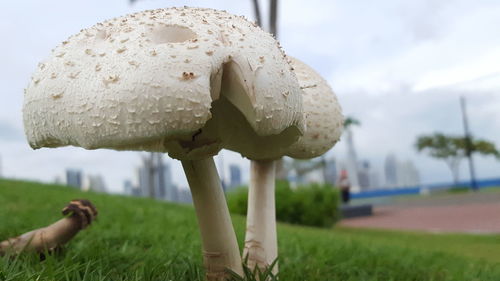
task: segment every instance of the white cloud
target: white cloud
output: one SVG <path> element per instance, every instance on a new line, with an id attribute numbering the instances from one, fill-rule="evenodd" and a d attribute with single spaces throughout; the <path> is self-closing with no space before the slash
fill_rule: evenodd
<path id="1" fill-rule="evenodd" d="M 416 91 L 420 91 L 434 88 L 447 86 L 467 82 L 473 82 L 484 77 L 493 76 L 500 77 L 500 50 L 496 50 L 483 54 L 479 54 L 475 58 L 456 66 L 443 68 L 434 70 L 424 73 L 416 83 L 413 89 Z M 495 86 L 500 86 L 500 83 Z"/>

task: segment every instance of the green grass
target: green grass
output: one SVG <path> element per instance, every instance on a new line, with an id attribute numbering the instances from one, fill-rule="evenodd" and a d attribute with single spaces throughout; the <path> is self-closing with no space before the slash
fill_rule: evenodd
<path id="1" fill-rule="evenodd" d="M 60 218 L 60 209 L 71 199 L 84 197 L 92 200 L 99 210 L 98 221 L 71 241 L 61 254 L 50 256 L 42 262 L 35 256 L 26 254 L 14 259 L 0 258 L 0 281 L 13 280 L 25 281 L 38 280 L 203 280 L 200 240 L 194 212 L 191 207 L 164 203 L 145 199 L 78 192 L 71 188 L 27 182 L 0 180 L 0 240 L 50 223 Z M 500 280 L 500 235 L 442 235 L 389 231 L 348 229 L 320 229 L 280 224 L 278 228 L 280 253 L 280 280 L 384 280 Z M 239 241 L 243 239 L 245 227 L 244 217 L 235 216 L 233 220 Z"/>
<path id="2" fill-rule="evenodd" d="M 406 247 L 410 249 L 423 249 L 436 251 L 474 259 L 483 260 L 486 262 L 491 262 L 500 264 L 500 235 L 482 235 L 460 234 L 433 234 L 414 232 L 408 232 L 384 230 L 368 229 L 363 230 L 351 228 L 338 228 L 335 232 L 339 234 L 350 236 L 353 239 L 371 239 L 379 243 L 386 243 L 401 247 Z"/>
<path id="3" fill-rule="evenodd" d="M 480 192 L 493 193 L 500 193 L 500 188 L 499 186 L 495 186 L 493 187 L 489 187 L 480 189 Z"/>

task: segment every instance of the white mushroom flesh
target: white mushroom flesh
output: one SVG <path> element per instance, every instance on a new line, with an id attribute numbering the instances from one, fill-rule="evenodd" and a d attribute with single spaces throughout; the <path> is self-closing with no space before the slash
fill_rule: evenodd
<path id="1" fill-rule="evenodd" d="M 300 137 L 298 141 L 288 148 L 287 156 L 300 159 L 307 159 L 319 156 L 323 154 L 333 147 L 339 139 L 341 135 L 343 127 L 343 117 L 340 105 L 334 92 L 325 80 L 313 69 L 304 63 L 294 58 L 289 57 L 302 90 L 302 94 L 304 117 L 306 124 L 306 130 L 303 136 Z"/>

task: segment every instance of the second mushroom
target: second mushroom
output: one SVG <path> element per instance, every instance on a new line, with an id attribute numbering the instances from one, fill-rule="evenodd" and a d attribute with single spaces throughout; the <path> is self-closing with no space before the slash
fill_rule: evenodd
<path id="1" fill-rule="evenodd" d="M 306 130 L 304 135 L 296 142 L 281 154 L 267 157 L 253 158 L 251 163 L 249 193 L 248 197 L 247 226 L 243 256 L 248 256 L 248 266 L 252 269 L 256 266 L 263 270 L 272 264 L 278 257 L 275 204 L 275 160 L 284 156 L 300 159 L 308 159 L 322 155 L 335 145 L 339 139 L 343 128 L 343 119 L 340 106 L 334 93 L 326 81 L 316 72 L 312 68 L 295 58 L 290 58 L 290 62 L 298 79 L 301 89 Z M 275 275 L 278 271 L 278 263 L 272 268 Z"/>

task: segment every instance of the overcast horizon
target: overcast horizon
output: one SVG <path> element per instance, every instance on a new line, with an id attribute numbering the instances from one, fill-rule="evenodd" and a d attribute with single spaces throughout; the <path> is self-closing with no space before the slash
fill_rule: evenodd
<path id="1" fill-rule="evenodd" d="M 500 37 L 497 32 L 500 25 L 500 1 L 433 0 L 419 1 L 384 0 L 378 1 L 306 1 L 279 1 L 278 37 L 286 53 L 309 64 L 328 80 L 338 97 L 345 116 L 353 116 L 361 121 L 361 126 L 353 128 L 354 140 L 359 160 L 368 160 L 382 177 L 384 158 L 392 152 L 402 161 L 412 160 L 419 171 L 423 183 L 451 182 L 451 174 L 445 163 L 416 152 L 414 146 L 416 136 L 436 132 L 457 135 L 463 134 L 459 97 L 464 96 L 467 100 L 471 132 L 475 137 L 490 140 L 500 147 Z M 62 176 L 66 168 L 78 168 L 89 174 L 102 174 L 109 189 L 114 192 L 120 191 L 124 180 L 134 178 L 134 168 L 140 164 L 140 153 L 105 150 L 90 151 L 72 147 L 32 150 L 25 140 L 22 121 L 22 109 L 23 91 L 38 63 L 49 55 L 52 48 L 81 29 L 110 18 L 141 10 L 184 5 L 216 8 L 254 19 L 251 1 L 190 1 L 140 0 L 131 6 L 128 0 L 44 1 L 5 1 L 0 6 L 5 13 L 0 19 L 0 31 L 6 43 L 0 46 L 0 57 L 5 66 L 0 71 L 0 87 L 2 98 L 0 114 L 0 161 L 4 177 L 51 181 L 57 176 Z M 500 162 L 490 157 L 475 156 L 477 178 L 500 177 Z M 248 162 L 235 153 L 224 151 L 225 174 L 228 175 L 228 165 L 235 162 L 242 167 L 244 180 L 248 179 Z M 169 159 L 173 169 L 174 181 L 181 186 L 188 186 L 178 161 Z M 326 156 L 342 160 L 346 158 L 346 145 L 342 140 Z M 467 164 L 463 161 L 461 167 L 461 179 L 468 179 Z M 267 2 L 261 1 L 263 15 L 267 15 Z M 218 157 L 215 162 L 220 166 L 221 161 Z"/>

